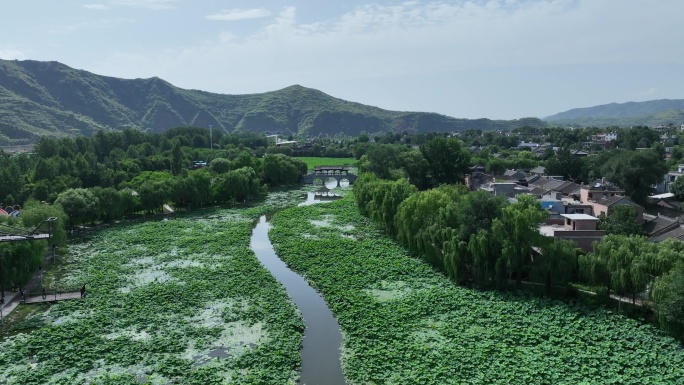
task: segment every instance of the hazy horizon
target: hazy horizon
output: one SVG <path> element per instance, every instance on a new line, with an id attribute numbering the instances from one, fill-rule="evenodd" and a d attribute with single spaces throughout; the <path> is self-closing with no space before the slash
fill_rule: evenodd
<path id="1" fill-rule="evenodd" d="M 0 20 L 0 59 L 55 61 L 96 74 L 124 78 L 159 77 L 179 87 L 224 94 L 243 94 L 268 92 L 296 84 L 316 89 L 335 97 L 391 110 L 435 112 L 458 118 L 515 119 L 525 117 L 542 118 L 571 109 L 605 104 L 684 98 L 681 92 L 684 30 L 678 25 L 684 2 L 673 0 L 655 2 L 606 0 L 379 1 L 369 2 L 355 0 L 340 4 L 320 3 L 309 0 L 277 1 L 232 1 L 229 6 L 217 1 L 194 3 L 184 0 L 119 0 L 93 1 L 67 0 L 59 2 L 13 2 L 5 5 Z"/>

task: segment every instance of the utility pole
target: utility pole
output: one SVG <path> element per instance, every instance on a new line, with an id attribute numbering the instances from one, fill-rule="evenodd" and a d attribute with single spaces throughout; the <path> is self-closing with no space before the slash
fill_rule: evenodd
<path id="1" fill-rule="evenodd" d="M 213 144 L 212 127 L 213 127 L 211 123 L 210 126 L 210 148 L 213 149 Z"/>

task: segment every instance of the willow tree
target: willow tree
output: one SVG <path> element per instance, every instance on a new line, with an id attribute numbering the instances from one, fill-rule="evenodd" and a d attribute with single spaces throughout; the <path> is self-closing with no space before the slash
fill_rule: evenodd
<path id="1" fill-rule="evenodd" d="M 402 202 L 412 195 L 417 193 L 418 189 L 413 185 L 409 183 L 406 179 L 402 179 L 390 183 L 389 189 L 385 191 L 382 204 L 382 222 L 385 228 L 392 236 L 396 236 L 397 231 L 394 219 Z"/>
<path id="2" fill-rule="evenodd" d="M 500 246 L 497 239 L 493 237 L 492 232 L 482 229 L 476 234 L 472 234 L 469 239 L 468 248 L 469 253 L 472 259 L 472 264 L 473 280 L 475 284 L 482 287 L 486 287 L 497 281 L 496 268 L 497 261 L 499 254 Z M 505 280 L 505 275 L 501 275 L 503 276 Z"/>
<path id="3" fill-rule="evenodd" d="M 442 229 L 437 226 L 440 212 L 451 203 L 459 200 L 467 191 L 464 187 L 444 185 L 434 189 L 416 193 L 410 196 L 400 204 L 398 212 L 394 219 L 397 232 L 397 239 L 407 247 L 411 252 L 424 255 L 427 261 L 437 266 L 443 267 L 442 246 L 444 239 Z"/>
<path id="4" fill-rule="evenodd" d="M 547 214 L 541 207 L 534 197 L 526 195 L 518 195 L 517 202 L 505 206 L 502 210 L 502 217 L 494 220 L 492 227 L 494 237 L 501 242 L 501 253 L 496 265 L 498 279 L 501 279 L 503 269 L 507 268 L 510 274 L 515 274 L 516 280 L 516 285 L 520 285 L 525 267 L 529 262 L 533 251 L 533 247 L 541 244 L 542 236 L 538 230 L 540 223 L 546 219 Z"/>
<path id="5" fill-rule="evenodd" d="M 598 242 L 594 242 L 594 248 L 593 252 L 583 255 L 578 258 L 579 270 L 581 277 L 590 284 L 595 285 L 599 285 L 606 288 L 606 293 L 610 294 L 611 287 L 610 280 L 610 275 L 608 271 L 608 258 L 612 249 L 617 246 L 617 237 L 607 236 L 602 239 Z"/>
<path id="6" fill-rule="evenodd" d="M 662 328 L 668 331 L 674 336 L 681 339 L 684 338 L 684 261 L 681 261 L 675 265 L 671 271 L 663 275 L 656 280 L 653 289 L 653 297 L 659 322 Z"/>
<path id="7" fill-rule="evenodd" d="M 357 207 L 360 213 L 365 216 L 368 216 L 368 209 L 367 205 L 372 199 L 372 194 L 374 187 L 380 180 L 375 174 L 368 172 L 362 173 L 353 185 L 354 197 Z"/>
<path id="8" fill-rule="evenodd" d="M 552 239 L 539 249 L 541 251 L 535 254 L 531 266 L 530 275 L 536 282 L 543 283 L 547 292 L 550 292 L 554 285 L 558 285 L 565 286 L 572 278 L 577 270 L 577 259 L 576 244 L 572 241 L 560 239 Z"/>
<path id="9" fill-rule="evenodd" d="M 580 269 L 584 277 L 591 283 L 605 285 L 609 295 L 612 289 L 619 294 L 630 294 L 634 301 L 637 293 L 644 291 L 654 278 L 654 264 L 658 263 L 658 253 L 657 246 L 649 242 L 645 237 L 610 235 L 605 237 L 594 245 L 594 252 L 580 258 L 579 263 Z"/>

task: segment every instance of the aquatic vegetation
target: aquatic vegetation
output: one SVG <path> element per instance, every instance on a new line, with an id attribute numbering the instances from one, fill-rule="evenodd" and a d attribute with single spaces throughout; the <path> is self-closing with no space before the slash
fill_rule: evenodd
<path id="1" fill-rule="evenodd" d="M 0 384 L 169 384 L 293 384 L 298 376 L 303 329 L 303 321 L 283 288 L 258 261 L 249 247 L 252 224 L 263 212 L 294 203 L 291 192 L 276 194 L 260 206 L 241 209 L 213 209 L 161 220 L 120 224 L 97 232 L 86 241 L 70 247 L 70 273 L 65 279 L 70 285 L 88 283 L 87 299 L 62 302 L 34 318 L 40 328 L 10 337 L 0 343 Z"/>
<path id="2" fill-rule="evenodd" d="M 575 303 L 566 303 L 514 292 L 481 291 L 459 287 L 425 263 L 410 256 L 366 218 L 358 214 L 352 195 L 333 203 L 292 208 L 277 213 L 272 220 L 273 228 L 269 235 L 280 258 L 322 292 L 343 330 L 343 365 L 347 380 L 353 384 L 684 384 L 684 351 L 679 343 L 651 326 L 602 310 L 591 310 Z"/>

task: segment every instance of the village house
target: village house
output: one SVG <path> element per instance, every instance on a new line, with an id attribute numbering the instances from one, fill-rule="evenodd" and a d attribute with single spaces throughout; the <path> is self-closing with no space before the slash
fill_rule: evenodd
<path id="1" fill-rule="evenodd" d="M 607 199 L 617 195 L 624 195 L 625 193 L 624 189 L 620 188 L 616 185 L 605 180 L 605 178 L 600 179 L 590 184 L 582 186 L 580 192 L 580 198 L 581 202 L 598 201 Z"/>
<path id="2" fill-rule="evenodd" d="M 542 166 L 539 166 L 532 169 L 531 169 L 529 173 L 533 175 L 545 176 L 546 174 L 546 168 Z"/>
<path id="3" fill-rule="evenodd" d="M 679 164 L 676 171 L 669 171 L 664 177 L 663 181 L 656 186 L 656 193 L 668 193 L 670 190 L 670 185 L 676 181 L 680 176 L 684 175 L 684 164 Z"/>
<path id="4" fill-rule="evenodd" d="M 586 252 L 592 251 L 593 242 L 598 241 L 606 235 L 606 231 L 597 230 L 597 226 L 598 218 L 592 216 L 587 214 L 561 214 L 559 219 L 549 219 L 546 224 L 542 225 L 539 230 L 540 234 L 551 237 L 573 241 L 579 248 Z"/>

